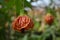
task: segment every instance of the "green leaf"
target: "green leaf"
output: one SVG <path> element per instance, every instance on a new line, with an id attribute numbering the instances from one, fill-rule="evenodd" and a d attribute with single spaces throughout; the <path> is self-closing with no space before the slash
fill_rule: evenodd
<path id="1" fill-rule="evenodd" d="M 16 1 L 18 0 L 15 1 L 16 7 L 16 12 L 18 16 L 20 12 L 20 7 L 21 3 L 20 5 L 20 0 Z"/>
<path id="2" fill-rule="evenodd" d="M 34 30 L 38 30 L 39 26 L 40 28 L 40 23 L 35 21 L 33 22 L 35 22 L 34 29 Z"/>
<path id="3" fill-rule="evenodd" d="M 24 0 L 17 0 L 19 1 L 16 0 L 15 5 L 16 3 L 16 11 L 17 15 L 20 15 L 20 10 L 25 9 L 24 8 Z M 23 10 L 23 11 L 24 11 L 25 10 Z"/>
<path id="4" fill-rule="evenodd" d="M 23 40 L 28 40 L 28 34 L 26 34 L 23 38 Z"/>
<path id="5" fill-rule="evenodd" d="M 15 0 L 9 0 L 9 2 L 7 2 L 7 9 L 9 9 L 13 7 L 15 3 Z"/>

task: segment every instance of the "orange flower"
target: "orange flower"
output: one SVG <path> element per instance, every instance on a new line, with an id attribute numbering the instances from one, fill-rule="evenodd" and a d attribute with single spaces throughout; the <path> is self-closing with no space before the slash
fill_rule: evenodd
<path id="1" fill-rule="evenodd" d="M 54 20 L 54 16 L 50 14 L 47 14 L 45 17 L 45 22 L 50 25 L 52 24 Z"/>
<path id="2" fill-rule="evenodd" d="M 27 16 L 18 16 L 12 23 L 13 29 L 20 32 L 21 32 L 23 28 L 24 32 L 26 30 L 28 30 L 33 27 L 34 24 L 33 23 L 32 19 L 31 19 Z"/>

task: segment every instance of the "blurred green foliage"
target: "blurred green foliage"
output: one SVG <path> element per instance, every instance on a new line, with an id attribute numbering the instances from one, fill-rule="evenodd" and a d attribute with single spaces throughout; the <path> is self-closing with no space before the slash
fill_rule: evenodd
<path id="1" fill-rule="evenodd" d="M 38 30 L 36 35 L 36 33 L 33 33 L 37 31 L 36 30 L 38 29 L 36 29 L 37 28 L 41 25 L 40 24 L 39 22 L 35 22 L 34 20 L 35 26 L 34 24 L 35 30 L 34 31 L 30 31 L 26 33 L 23 33 L 17 32 L 12 29 L 12 24 L 11 26 L 12 22 L 12 18 L 16 16 L 18 16 L 22 14 L 24 14 L 24 7 L 30 7 L 31 8 L 32 7 L 30 3 L 25 0 L 0 0 L 0 4 L 2 8 L 0 8 L 0 40 L 46 40 L 46 38 L 50 37 L 51 38 L 47 40 L 59 40 L 60 40 L 60 37 L 57 37 L 55 34 L 56 31 L 57 33 L 56 28 L 57 25 L 58 27 L 57 17 L 56 17 L 53 25 L 51 26 L 53 27 L 50 26 L 47 28 L 45 32 L 40 35 L 37 35 L 39 34 Z M 56 15 L 54 10 L 52 9 L 53 10 L 47 9 L 45 10 L 50 10 L 53 14 L 54 15 Z M 58 32 L 59 34 L 60 36 L 60 31 Z M 52 38 L 49 36 L 52 35 Z M 48 26 L 47 24 L 46 27 Z M 15 13 L 16 11 L 16 15 Z M 50 11 L 48 11 L 48 12 L 49 12 Z M 6 25 L 7 25 L 7 26 L 6 27 Z"/>

